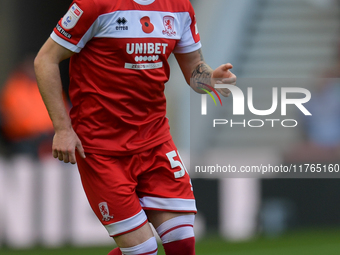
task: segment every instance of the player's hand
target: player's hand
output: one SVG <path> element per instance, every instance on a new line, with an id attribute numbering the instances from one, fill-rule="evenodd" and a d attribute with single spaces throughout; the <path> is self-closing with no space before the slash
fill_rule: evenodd
<path id="1" fill-rule="evenodd" d="M 235 75 L 229 70 L 233 68 L 233 65 L 229 63 L 228 64 L 224 64 L 220 66 L 214 70 L 212 75 L 212 79 L 217 79 L 219 80 L 214 83 L 221 84 L 225 84 L 236 85 L 236 75 Z M 227 98 L 230 94 L 231 93 L 229 89 L 225 88 L 217 88 L 216 90 L 222 95 Z"/>
<path id="2" fill-rule="evenodd" d="M 75 152 L 77 148 L 77 150 L 79 154 L 82 158 L 85 158 L 85 155 L 83 147 L 80 140 L 75 132 L 72 128 L 66 130 L 56 131 L 55 136 L 54 134 L 52 149 L 53 157 L 65 162 L 66 163 L 68 163 L 75 164 L 76 162 Z"/>

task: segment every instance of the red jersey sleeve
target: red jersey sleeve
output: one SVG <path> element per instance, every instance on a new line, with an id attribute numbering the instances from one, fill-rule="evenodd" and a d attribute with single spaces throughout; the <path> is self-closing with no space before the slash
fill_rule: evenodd
<path id="1" fill-rule="evenodd" d="M 176 47 L 173 52 L 176 53 L 189 53 L 197 50 L 201 48 L 200 37 L 197 26 L 197 24 L 194 10 L 190 2 L 189 1 L 188 8 L 188 14 L 183 33 L 180 40 L 177 44 Z"/>
<path id="2" fill-rule="evenodd" d="M 98 9 L 96 5 L 93 0 L 74 0 L 66 14 L 60 19 L 53 31 L 51 35 L 52 39 L 62 46 L 74 52 L 79 52 L 94 35 L 95 24 L 99 14 Z"/>

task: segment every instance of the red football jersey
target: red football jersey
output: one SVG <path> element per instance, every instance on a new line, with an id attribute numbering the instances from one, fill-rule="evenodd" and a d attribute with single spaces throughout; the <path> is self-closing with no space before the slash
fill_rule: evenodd
<path id="1" fill-rule="evenodd" d="M 52 39 L 62 46 L 76 53 L 72 56 L 70 64 L 70 86 L 69 93 L 73 107 L 70 113 L 73 127 L 83 143 L 85 152 L 117 156 L 137 153 L 151 148 L 171 139 L 168 122 L 166 116 L 166 99 L 164 95 L 164 84 L 168 81 L 170 72 L 167 60 L 171 53 L 188 53 L 197 50 L 201 47 L 199 35 L 196 24 L 194 12 L 189 0 L 75 0 L 66 14 L 58 23 L 51 35 Z"/>

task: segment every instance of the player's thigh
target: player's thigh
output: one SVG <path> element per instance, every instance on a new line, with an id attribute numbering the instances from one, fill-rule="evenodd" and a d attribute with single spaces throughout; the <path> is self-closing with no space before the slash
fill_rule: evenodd
<path id="1" fill-rule="evenodd" d="M 176 212 L 164 211 L 150 210 L 146 210 L 145 212 L 147 215 L 149 221 L 153 224 L 154 228 L 158 228 L 161 224 L 173 218 L 184 215 L 194 215 L 194 213 L 188 212 Z"/>
<path id="2" fill-rule="evenodd" d="M 176 147 L 172 141 L 169 141 L 148 152 L 141 153 L 140 158 L 142 158 L 144 171 L 138 177 L 138 184 L 136 190 L 141 205 L 144 210 L 152 210 L 170 212 L 197 213 L 196 204 L 191 183 L 190 177 L 178 152 Z"/>
<path id="3" fill-rule="evenodd" d="M 84 189 L 90 204 L 93 210 L 98 218 L 107 230 L 110 236 L 114 237 L 133 232 L 147 224 L 147 217 L 140 204 L 139 199 L 135 192 L 135 188 L 137 184 L 136 178 L 128 170 L 131 164 L 138 165 L 135 161 L 134 157 L 124 159 L 92 154 L 88 154 L 85 160 L 77 156 L 78 167 Z"/>
<path id="4" fill-rule="evenodd" d="M 134 231 L 124 234 L 113 237 L 117 245 L 121 248 L 126 248 L 135 246 L 145 242 L 154 236 L 152 231 L 150 225 L 147 223 L 140 228 Z"/>

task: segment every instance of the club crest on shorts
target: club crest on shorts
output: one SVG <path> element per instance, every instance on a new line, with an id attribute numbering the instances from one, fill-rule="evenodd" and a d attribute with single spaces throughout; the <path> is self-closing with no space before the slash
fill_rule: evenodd
<path id="1" fill-rule="evenodd" d="M 174 17 L 170 16 L 164 16 L 163 19 L 163 23 L 165 30 L 162 31 L 162 33 L 167 35 L 170 36 L 175 36 L 176 34 L 176 32 L 174 30 Z"/>
<path id="2" fill-rule="evenodd" d="M 115 217 L 110 215 L 108 206 L 106 202 L 102 202 L 100 203 L 99 204 L 99 208 L 101 213 L 103 217 L 103 219 L 102 220 L 107 222 L 108 221 L 109 221 Z"/>

